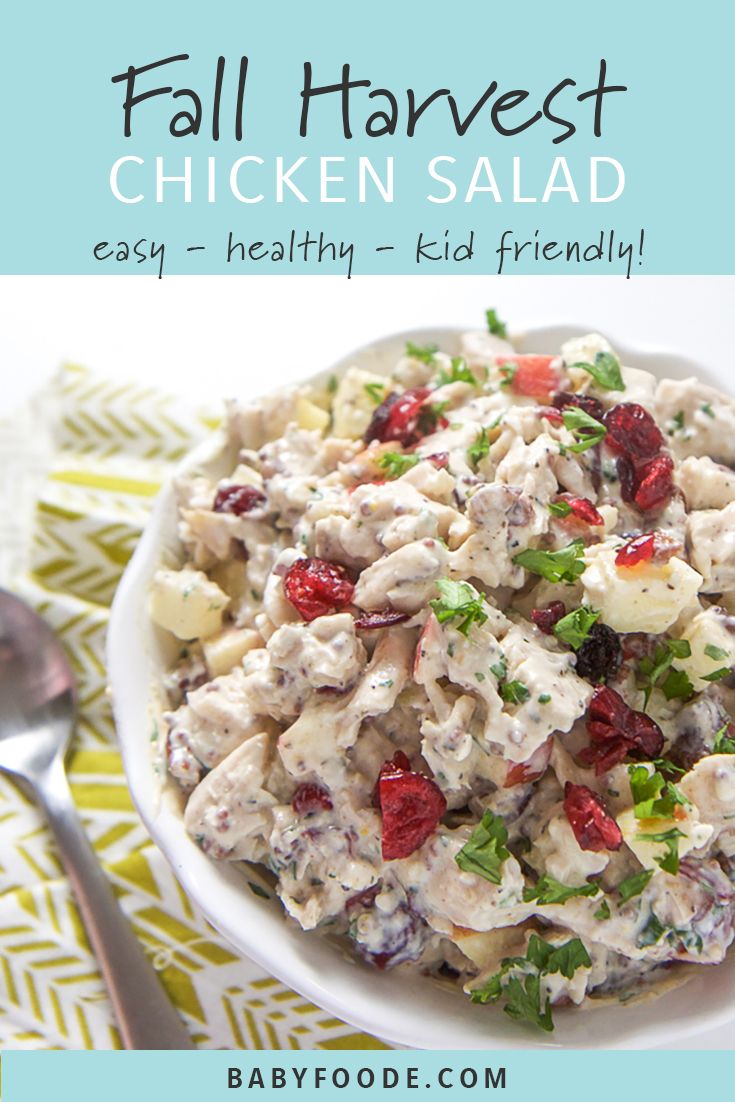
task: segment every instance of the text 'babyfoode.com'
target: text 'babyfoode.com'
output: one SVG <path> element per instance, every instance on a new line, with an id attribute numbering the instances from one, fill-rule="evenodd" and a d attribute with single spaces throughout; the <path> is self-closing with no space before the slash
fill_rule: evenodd
<path id="1" fill-rule="evenodd" d="M 506 1067 L 476 1066 L 447 1066 L 431 1071 L 414 1067 L 370 1066 L 367 1062 L 361 1067 L 263 1067 L 256 1065 L 249 1067 L 228 1067 L 227 1072 L 227 1088 L 235 1090 L 313 1090 L 340 1091 L 345 1089 L 376 1090 L 410 1090 L 424 1088 L 479 1090 L 505 1089 L 507 1084 Z"/>

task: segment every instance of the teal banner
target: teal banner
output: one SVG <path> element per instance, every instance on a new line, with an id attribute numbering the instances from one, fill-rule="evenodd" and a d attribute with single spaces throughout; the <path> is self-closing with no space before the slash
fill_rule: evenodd
<path id="1" fill-rule="evenodd" d="M 10 1053 L 3 1055 L 3 1102 L 38 1102 L 42 1099 L 60 1099 L 64 1102 L 158 1102 L 162 1092 L 179 1102 L 237 1102 L 254 1097 L 267 1102 L 298 1098 L 308 1102 L 334 1102 L 338 1099 L 392 1100 L 398 1102 L 411 1098 L 444 1099 L 496 1097 L 527 1100 L 541 1096 L 546 1102 L 562 1102 L 592 1095 L 597 1102 L 619 1102 L 621 1095 L 674 1097 L 699 1096 L 702 1083 L 701 1061 L 706 1059 L 709 1081 L 725 1084 L 731 1080 L 732 1054 L 721 1052 L 607 1053 L 603 1052 L 568 1052 L 513 1051 L 408 1053 L 304 1052 L 127 1052 Z"/>
<path id="2" fill-rule="evenodd" d="M 318 4 L 128 0 L 123 7 L 75 0 L 14 5 L 3 18 L 3 171 L 0 177 L 0 269 L 1 273 L 231 274 L 598 274 L 732 274 L 735 234 L 730 207 L 735 156 L 731 133 L 731 55 L 735 8 L 718 0 L 649 0 L 600 5 L 574 0 L 407 2 L 380 0 L 361 6 L 326 0 Z"/>

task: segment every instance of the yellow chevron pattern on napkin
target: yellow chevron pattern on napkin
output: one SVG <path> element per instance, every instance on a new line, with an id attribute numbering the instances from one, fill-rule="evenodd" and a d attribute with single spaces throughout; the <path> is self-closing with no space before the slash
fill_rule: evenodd
<path id="1" fill-rule="evenodd" d="M 68 365 L 59 372 L 41 403 L 53 447 L 48 476 L 36 503 L 26 568 L 13 588 L 44 616 L 63 641 L 78 680 L 81 718 L 69 764 L 72 791 L 91 841 L 136 932 L 198 1045 L 213 1048 L 384 1048 L 380 1041 L 353 1031 L 235 954 L 210 926 L 182 890 L 162 855 L 150 841 L 133 807 L 124 776 L 107 695 L 104 644 L 112 595 L 139 537 L 158 488 L 175 463 L 217 422 L 210 414 L 195 411 L 151 388 L 102 379 L 82 368 Z M 0 1048 L 116 1048 L 121 1042 L 82 925 L 42 816 L 11 782 L 0 775 Z"/>

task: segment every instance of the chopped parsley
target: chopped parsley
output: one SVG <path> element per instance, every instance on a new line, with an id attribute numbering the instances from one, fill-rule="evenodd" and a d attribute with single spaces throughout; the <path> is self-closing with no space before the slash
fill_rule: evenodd
<path id="1" fill-rule="evenodd" d="M 455 856 L 455 860 L 462 871 L 474 873 L 498 886 L 502 880 L 502 865 L 511 854 L 507 847 L 508 834 L 503 818 L 486 809 L 479 824 L 473 831 L 469 839 Z"/>
<path id="2" fill-rule="evenodd" d="M 730 667 L 722 667 L 706 675 L 700 675 L 703 681 L 714 682 L 728 676 L 732 672 Z"/>
<path id="3" fill-rule="evenodd" d="M 661 687 L 664 694 L 667 700 L 678 699 L 686 699 L 690 697 L 694 690 L 691 682 L 686 672 L 679 670 L 671 670 L 667 675 Z"/>
<path id="4" fill-rule="evenodd" d="M 474 675 L 477 681 L 480 682 L 484 682 L 485 680 L 485 674 L 480 671 L 476 671 Z"/>
<path id="5" fill-rule="evenodd" d="M 594 913 L 593 917 L 598 921 L 602 921 L 611 918 L 611 911 L 607 899 L 604 899 L 599 908 Z"/>
<path id="6" fill-rule="evenodd" d="M 552 515 L 560 517 L 566 517 L 572 513 L 571 507 L 567 502 L 563 501 L 553 502 L 549 503 L 548 508 L 549 511 Z"/>
<path id="7" fill-rule="evenodd" d="M 525 684 L 519 680 L 513 680 L 506 682 L 502 682 L 499 686 L 499 693 L 504 702 L 515 704 L 521 704 L 527 701 L 530 697 L 530 692 Z"/>
<path id="8" fill-rule="evenodd" d="M 597 895 L 600 890 L 597 884 L 587 884 L 580 886 L 572 886 L 563 884 L 547 874 L 544 874 L 535 885 L 524 890 L 522 899 L 526 902 L 536 900 L 539 905 L 564 904 L 571 898 L 580 897 L 592 897 Z"/>
<path id="9" fill-rule="evenodd" d="M 326 389 L 328 394 L 334 394 L 338 387 L 338 380 L 336 374 L 332 374 L 327 378 Z"/>
<path id="10" fill-rule="evenodd" d="M 578 650 L 587 638 L 591 629 L 602 613 L 585 606 L 580 606 L 557 621 L 553 628 L 553 632 L 557 639 L 571 646 L 573 650 Z"/>
<path id="11" fill-rule="evenodd" d="M 458 582 L 450 579 L 439 579 L 436 584 L 441 596 L 429 602 L 440 624 L 455 618 L 462 619 L 456 630 L 467 636 L 473 623 L 483 624 L 489 618 L 483 608 L 483 597 L 472 585 L 463 581 Z"/>
<path id="12" fill-rule="evenodd" d="M 489 454 L 490 442 L 488 432 L 486 428 L 482 427 L 474 442 L 467 448 L 467 457 L 470 464 L 475 471 L 481 460 Z"/>
<path id="13" fill-rule="evenodd" d="M 507 662 L 505 656 L 501 653 L 499 660 L 488 668 L 498 681 L 498 692 L 504 702 L 515 704 L 525 703 L 530 697 L 530 692 L 525 684 L 519 680 L 506 681 L 507 671 Z"/>
<path id="14" fill-rule="evenodd" d="M 550 694 L 546 693 L 541 693 L 538 698 L 538 702 L 543 705 L 549 703 L 552 699 Z"/>
<path id="15" fill-rule="evenodd" d="M 382 383 L 373 382 L 371 383 L 364 384 L 364 389 L 375 404 L 380 405 L 383 401 L 385 397 L 385 393 L 386 386 Z"/>
<path id="16" fill-rule="evenodd" d="M 645 947 L 657 943 L 663 937 L 668 928 L 662 924 L 652 910 L 650 916 L 639 937 L 637 943 L 640 948 Z"/>
<path id="17" fill-rule="evenodd" d="M 602 389 L 615 391 L 624 391 L 625 387 L 620 368 L 620 361 L 612 352 L 604 351 L 599 351 L 595 357 L 594 363 L 579 362 L 570 366 L 581 369 L 589 373 Z"/>
<path id="18" fill-rule="evenodd" d="M 681 658 L 691 657 L 691 648 L 689 642 L 686 640 L 668 640 L 667 644 L 666 644 L 673 657 Z"/>
<path id="19" fill-rule="evenodd" d="M 685 769 L 677 765 L 668 758 L 657 758 L 652 761 L 653 766 L 660 772 L 665 773 L 669 773 L 683 775 L 686 771 Z"/>
<path id="20" fill-rule="evenodd" d="M 726 723 L 715 733 L 712 751 L 713 754 L 735 754 L 735 740 L 728 735 L 730 723 Z"/>
<path id="21" fill-rule="evenodd" d="M 503 681 L 505 679 L 507 672 L 507 663 L 504 655 L 502 653 L 498 661 L 498 662 L 490 666 L 490 670 L 499 681 Z"/>
<path id="22" fill-rule="evenodd" d="M 414 359 L 427 364 L 432 363 L 438 350 L 438 346 L 433 344 L 423 346 L 419 346 L 408 340 L 405 347 L 405 354 Z"/>
<path id="23" fill-rule="evenodd" d="M 448 401 L 444 401 L 421 406 L 419 417 L 419 425 L 423 433 L 426 435 L 436 430 L 438 424 L 444 416 L 450 404 Z"/>
<path id="24" fill-rule="evenodd" d="M 504 364 L 500 368 L 500 372 L 503 378 L 500 384 L 501 387 L 506 388 L 511 386 L 518 368 L 518 364 L 514 362 L 509 362 Z"/>
<path id="25" fill-rule="evenodd" d="M 393 480 L 403 475 L 421 461 L 421 457 L 415 454 L 406 454 L 395 452 L 386 452 L 380 458 L 378 462 L 379 467 L 385 472 L 388 479 Z"/>
<path id="26" fill-rule="evenodd" d="M 661 869 L 673 875 L 677 875 L 679 868 L 679 838 L 686 836 L 677 828 L 672 828 L 666 831 L 650 833 L 638 833 L 635 838 L 640 841 L 646 841 L 665 845 L 667 852 L 662 856 L 654 859 Z"/>
<path id="27" fill-rule="evenodd" d="M 580 539 L 576 539 L 564 548 L 556 551 L 545 551 L 528 548 L 513 557 L 513 562 L 553 583 L 564 581 L 573 582 L 585 570 L 585 564 L 582 557 L 584 553 L 584 542 Z"/>
<path id="28" fill-rule="evenodd" d="M 607 430 L 603 424 L 578 407 L 573 407 L 564 410 L 562 414 L 564 426 L 571 431 L 576 443 L 567 446 L 567 450 L 577 454 L 583 452 L 599 443 L 606 436 Z"/>
<path id="29" fill-rule="evenodd" d="M 260 885 L 252 881 L 248 881 L 248 885 L 251 891 L 257 896 L 270 901 L 271 897 L 268 892 L 263 889 Z"/>
<path id="30" fill-rule="evenodd" d="M 715 418 L 715 414 L 710 403 L 705 402 L 700 405 L 700 411 L 704 413 L 711 418 Z"/>
<path id="31" fill-rule="evenodd" d="M 648 819 L 657 818 L 670 819 L 674 814 L 677 806 L 689 806 L 689 801 L 672 781 L 668 781 L 656 770 L 650 775 L 645 765 L 629 765 L 628 770 L 630 786 L 634 802 L 634 814 L 636 819 Z"/>
<path id="32" fill-rule="evenodd" d="M 501 970 L 484 985 L 470 992 L 470 997 L 473 1002 L 496 1002 L 502 997 L 506 999 L 504 1011 L 515 1020 L 529 1021 L 547 1032 L 552 1032 L 554 1028 L 550 1000 L 547 995 L 543 1010 L 541 1004 L 541 973 L 519 973 L 524 979 L 517 975 L 512 975 L 503 983 Z"/>
<path id="33" fill-rule="evenodd" d="M 499 337 L 503 339 L 507 338 L 507 325 L 501 320 L 500 320 L 495 309 L 491 308 L 486 310 L 486 321 L 488 330 L 491 334 Z"/>
<path id="34" fill-rule="evenodd" d="M 638 947 L 643 948 L 657 943 L 664 940 L 673 945 L 681 943 L 687 951 L 693 949 L 698 953 L 702 953 L 703 943 L 701 936 L 690 929 L 684 928 L 682 929 L 664 925 L 652 910 L 650 916 L 638 939 Z"/>
<path id="35" fill-rule="evenodd" d="M 437 386 L 442 386 L 457 382 L 464 382 L 476 387 L 478 383 L 477 379 L 467 365 L 465 360 L 461 357 L 452 357 L 449 372 L 445 368 L 441 368 L 437 376 L 436 381 Z"/>
<path id="36" fill-rule="evenodd" d="M 684 426 L 684 421 L 685 415 L 683 410 L 679 410 L 671 419 L 670 424 L 673 426 L 670 432 L 672 434 L 677 431 L 683 430 Z"/>
<path id="37" fill-rule="evenodd" d="M 640 687 L 644 689 L 644 707 L 647 706 L 654 688 L 660 687 L 667 699 L 685 698 L 693 694 L 693 688 L 687 675 L 681 671 L 675 671 L 670 668 L 675 658 L 686 658 L 691 656 L 691 648 L 688 640 L 668 640 L 656 647 L 653 657 L 645 655 L 639 662 L 638 669 L 641 679 Z M 658 685 L 664 675 L 665 679 Z"/>
<path id="38" fill-rule="evenodd" d="M 511 957 L 503 960 L 500 971 L 470 993 L 471 1000 L 476 1003 L 496 1003 L 503 997 L 505 1001 L 504 1012 L 516 1020 L 527 1020 L 549 1033 L 553 1030 L 553 1020 L 549 996 L 542 1007 L 541 979 L 544 975 L 559 974 L 570 980 L 579 967 L 591 968 L 591 960 L 583 943 L 579 938 L 574 938 L 559 946 L 555 946 L 533 933 L 529 939 L 525 957 Z"/>
<path id="39" fill-rule="evenodd" d="M 725 649 L 712 644 L 707 644 L 704 648 L 704 654 L 716 661 L 721 661 L 726 660 L 729 656 L 729 652 Z"/>
<path id="40" fill-rule="evenodd" d="M 641 894 L 647 885 L 653 874 L 653 870 L 646 869 L 640 872 L 630 875 L 620 882 L 617 888 L 622 902 L 624 903 Z"/>

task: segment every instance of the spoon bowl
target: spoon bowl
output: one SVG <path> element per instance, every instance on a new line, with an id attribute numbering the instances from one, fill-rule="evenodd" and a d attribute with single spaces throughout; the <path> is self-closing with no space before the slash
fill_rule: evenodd
<path id="1" fill-rule="evenodd" d="M 0 768 L 32 793 L 43 808 L 56 837 L 58 848 L 109 993 L 125 1047 L 137 1049 L 187 1049 L 193 1046 L 115 898 L 78 819 L 63 763 L 73 732 L 76 715 L 76 693 L 73 673 L 60 642 L 46 623 L 13 594 L 0 589 Z"/>
<path id="2" fill-rule="evenodd" d="M 32 785 L 38 782 L 51 767 L 56 755 L 64 757 L 70 741 L 76 714 L 76 692 L 73 674 L 65 654 L 49 626 L 26 605 L 8 592 L 0 590 L 0 769 Z"/>

